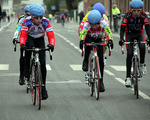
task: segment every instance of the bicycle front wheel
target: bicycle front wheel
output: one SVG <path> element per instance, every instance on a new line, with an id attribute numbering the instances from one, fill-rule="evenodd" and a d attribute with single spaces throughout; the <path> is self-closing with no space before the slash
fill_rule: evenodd
<path id="1" fill-rule="evenodd" d="M 96 55 L 95 60 L 94 64 L 95 62 L 94 69 L 95 67 L 94 72 L 94 77 L 95 83 L 94 81 L 95 84 L 94 85 L 96 97 L 96 100 L 99 100 L 100 88 L 100 70 L 98 57 Z"/>
<path id="2" fill-rule="evenodd" d="M 31 67 L 30 71 L 30 75 L 29 82 L 30 80 L 29 84 L 30 82 L 30 88 L 32 101 L 33 105 L 37 104 L 36 103 L 36 93 L 35 80 L 35 69 L 33 61 Z"/>
<path id="3" fill-rule="evenodd" d="M 94 62 L 92 58 L 93 57 L 89 57 L 88 71 L 89 75 L 89 79 L 88 80 L 90 81 L 88 81 L 90 89 L 90 95 L 93 96 L 94 90 L 94 84 L 93 79 L 95 79 L 91 76 L 93 76 L 93 71 L 94 73 L 93 68 L 94 63 L 92 62 Z"/>
<path id="4" fill-rule="evenodd" d="M 36 77 L 35 75 L 36 80 L 36 84 L 37 98 L 38 108 L 40 111 L 41 107 L 41 93 L 42 81 L 41 68 L 39 63 L 37 63 L 36 66 L 35 70 L 36 72 Z"/>
<path id="5" fill-rule="evenodd" d="M 138 60 L 137 56 L 135 56 L 134 61 L 134 75 L 135 79 L 134 84 L 134 95 L 135 93 L 137 100 L 139 97 L 138 84 L 138 62 L 137 58 Z"/>

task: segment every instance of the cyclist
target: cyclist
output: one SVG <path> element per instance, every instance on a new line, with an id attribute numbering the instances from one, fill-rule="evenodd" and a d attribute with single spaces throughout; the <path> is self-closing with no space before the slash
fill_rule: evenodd
<path id="1" fill-rule="evenodd" d="M 25 19 L 22 25 L 20 37 L 20 44 L 22 49 L 25 49 L 25 47 L 29 48 L 36 47 L 41 48 L 45 48 L 45 44 L 44 37 L 46 31 L 48 39 L 49 44 L 47 45 L 51 50 L 53 52 L 55 44 L 55 39 L 53 30 L 50 24 L 49 20 L 44 17 L 43 17 L 45 13 L 44 7 L 39 4 L 32 4 L 30 8 L 30 14 L 31 16 Z M 48 98 L 48 96 L 46 88 L 46 66 L 45 53 L 44 51 L 40 51 L 39 56 L 41 66 L 42 78 L 44 86 L 42 86 L 42 99 L 44 100 Z M 25 65 L 26 69 L 26 75 L 25 77 L 29 78 L 29 68 L 30 64 L 31 52 L 27 51 L 26 52 L 26 61 Z"/>
<path id="2" fill-rule="evenodd" d="M 26 17 L 30 16 L 30 11 L 29 13 L 30 8 L 30 5 L 26 5 L 28 6 L 25 6 L 24 10 L 25 14 L 20 16 L 20 18 L 19 18 L 17 23 L 15 32 L 13 38 L 13 44 L 15 44 L 18 40 L 18 38 L 20 34 L 22 24 Z M 20 62 L 19 60 L 20 66 L 20 71 L 19 84 L 22 85 L 24 84 L 24 62 L 25 58 L 23 56 L 23 51 L 24 50 L 20 49 Z"/>
<path id="3" fill-rule="evenodd" d="M 100 12 L 96 10 L 92 10 L 88 15 L 88 19 L 85 23 L 84 25 L 84 29 L 80 32 L 80 49 L 84 48 L 83 47 L 83 43 L 84 43 L 83 39 L 85 35 L 85 43 L 97 42 L 101 42 L 102 41 L 102 37 L 105 30 L 106 32 L 107 33 L 109 37 L 108 46 L 110 45 L 113 50 L 113 41 L 112 41 L 113 39 L 111 31 L 109 27 L 108 27 L 106 22 L 105 21 L 101 21 L 101 16 Z M 100 87 L 100 92 L 104 92 L 105 90 L 105 88 L 103 82 L 104 63 L 103 56 L 103 48 L 102 46 L 98 46 L 98 53 L 100 68 L 101 76 L 102 78 L 100 84 L 101 82 L 100 86 L 101 88 Z M 82 67 L 83 71 L 88 71 L 88 60 L 90 52 L 92 48 L 90 46 L 86 46 L 85 49 L 85 54 Z"/>
<path id="4" fill-rule="evenodd" d="M 150 28 L 147 16 L 146 14 L 142 9 L 144 5 L 143 1 L 139 0 L 133 0 L 130 2 L 130 6 L 131 10 L 126 13 L 124 19 L 122 20 L 120 32 L 120 39 L 119 44 L 121 47 L 124 43 L 124 31 L 125 33 L 125 41 L 129 41 L 128 42 L 135 40 L 133 39 L 137 39 L 139 41 L 145 41 L 145 39 L 143 29 L 143 25 L 145 25 L 145 27 L 149 40 L 150 38 Z M 127 51 L 126 68 L 127 73 L 126 74 L 125 85 L 126 87 L 130 87 L 131 85 L 131 69 L 133 53 L 133 45 L 129 45 L 131 44 L 127 45 L 126 44 Z M 142 74 L 146 74 L 145 53 L 145 44 L 139 44 L 140 54 L 140 61 L 141 71 L 144 73 Z"/>
<path id="5" fill-rule="evenodd" d="M 92 8 L 92 10 L 97 10 L 101 13 L 101 17 L 102 17 L 101 21 L 105 21 L 109 27 L 108 20 L 108 19 L 106 15 L 105 14 L 105 9 L 104 5 L 99 2 L 95 4 Z M 80 36 L 80 32 L 83 30 L 84 26 L 84 24 L 87 20 L 88 15 L 90 11 L 85 15 L 85 16 L 82 21 L 81 24 L 78 29 L 79 36 Z M 106 48 L 104 45 L 103 49 L 104 47 L 103 55 L 104 53 L 104 65 L 106 65 L 106 58 L 107 60 L 106 53 Z M 107 35 L 107 34 L 103 34 L 103 38 L 109 35 Z"/>
<path id="6" fill-rule="evenodd" d="M 65 16 L 63 12 L 60 16 L 61 22 L 62 23 L 64 24 L 65 20 Z"/>

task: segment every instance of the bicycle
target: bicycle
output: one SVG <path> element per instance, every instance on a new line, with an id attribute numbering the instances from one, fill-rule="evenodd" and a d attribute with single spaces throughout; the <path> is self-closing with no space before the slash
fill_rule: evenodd
<path id="1" fill-rule="evenodd" d="M 140 63 L 139 55 L 139 51 L 138 44 L 144 44 L 147 42 L 143 42 L 135 40 L 132 42 L 123 42 L 126 44 L 132 44 L 133 46 L 133 51 L 134 49 L 133 53 L 132 62 L 133 66 L 132 64 L 133 70 L 131 72 L 131 85 L 132 83 L 131 87 L 134 88 L 134 95 L 136 95 L 137 100 L 139 97 L 139 87 L 138 82 L 142 77 L 143 74 L 140 68 L 140 64 L 139 61 Z M 124 54 L 124 51 L 122 46 L 122 54 Z"/>
<path id="2" fill-rule="evenodd" d="M 36 104 L 36 95 L 37 97 L 37 102 L 39 111 L 41 108 L 41 90 L 42 86 L 44 86 L 42 82 L 41 66 L 40 64 L 39 57 L 39 51 L 49 51 L 50 56 L 50 60 L 52 60 L 52 53 L 50 49 L 48 48 L 44 49 L 46 48 L 34 48 L 34 47 L 30 49 L 26 48 L 25 50 L 27 51 L 31 51 L 32 54 L 31 55 L 30 70 L 29 69 L 30 76 L 28 80 L 28 84 L 27 91 L 30 90 L 32 99 L 33 106 L 34 105 Z"/>
<path id="3" fill-rule="evenodd" d="M 95 90 L 96 100 L 99 100 L 100 88 L 100 83 L 101 75 L 100 70 L 99 59 L 97 54 L 97 50 L 99 45 L 102 46 L 107 46 L 107 43 L 99 42 L 101 43 L 97 43 L 91 42 L 93 43 L 84 43 L 85 46 L 92 46 L 93 49 L 91 51 L 89 56 L 88 65 L 88 71 L 86 73 L 85 77 L 85 81 L 88 81 L 88 85 L 90 88 L 90 94 L 92 97 Z M 109 49 L 109 52 L 111 52 L 111 49 Z M 108 54 L 111 55 L 111 53 Z M 82 54 L 83 56 L 83 51 Z"/>

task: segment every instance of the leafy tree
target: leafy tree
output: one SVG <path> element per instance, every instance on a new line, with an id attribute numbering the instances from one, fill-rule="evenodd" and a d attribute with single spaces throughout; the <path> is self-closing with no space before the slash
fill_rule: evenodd
<path id="1" fill-rule="evenodd" d="M 53 13 L 54 13 L 54 12 L 59 10 L 59 0 L 44 0 L 44 3 L 47 7 L 48 12 Z M 56 9 L 55 11 L 51 9 L 53 5 L 54 7 L 55 5 Z"/>
<path id="2" fill-rule="evenodd" d="M 75 9 L 77 9 L 78 5 L 79 2 L 83 0 L 66 0 L 66 5 L 67 3 L 68 10 Z"/>

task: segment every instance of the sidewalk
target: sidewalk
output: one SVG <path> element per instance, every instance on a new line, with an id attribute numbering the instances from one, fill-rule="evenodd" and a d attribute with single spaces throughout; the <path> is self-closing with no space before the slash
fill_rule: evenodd
<path id="1" fill-rule="evenodd" d="M 2 21 L 1 19 L 0 28 L 0 32 L 4 30 L 6 28 L 10 26 L 10 24 L 12 24 L 15 20 L 14 16 L 13 18 L 10 19 L 10 22 L 7 21 L 7 19 L 5 23 L 2 18 Z"/>

